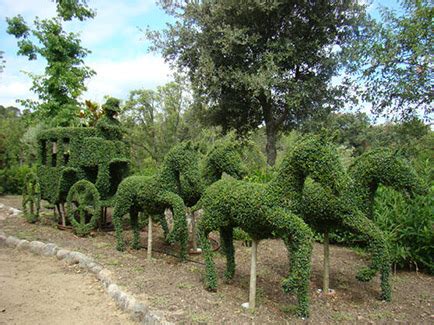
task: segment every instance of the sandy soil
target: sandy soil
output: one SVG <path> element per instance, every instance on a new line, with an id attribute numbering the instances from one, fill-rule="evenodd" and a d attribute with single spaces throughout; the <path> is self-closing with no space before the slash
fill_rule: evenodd
<path id="1" fill-rule="evenodd" d="M 332 246 L 330 254 L 331 258 L 331 287 L 337 291 L 333 297 L 325 298 L 316 292 L 322 286 L 322 245 L 315 244 L 312 258 L 311 293 L 311 314 L 308 321 L 301 320 L 294 315 L 295 296 L 284 294 L 281 289 L 281 281 L 287 274 L 289 266 L 286 251 L 281 241 L 271 240 L 261 242 L 258 249 L 257 309 L 254 314 L 242 309 L 240 304 L 248 300 L 250 254 L 250 248 L 244 247 L 240 242 L 236 242 L 236 276 L 229 284 L 223 281 L 225 258 L 219 253 L 214 254 L 219 276 L 219 287 L 216 293 L 207 292 L 203 287 L 204 264 L 202 255 L 190 255 L 188 262 L 180 263 L 177 257 L 178 247 L 164 244 L 161 229 L 155 224 L 153 261 L 146 261 L 146 249 L 134 250 L 129 248 L 124 252 L 115 251 L 115 239 L 113 231 L 95 231 L 90 237 L 80 238 L 68 231 L 59 231 L 51 216 L 47 215 L 37 224 L 29 224 L 22 218 L 9 218 L 0 222 L 0 229 L 7 234 L 23 239 L 51 242 L 70 250 L 77 250 L 95 259 L 113 272 L 115 281 L 141 301 L 155 309 L 163 311 L 168 320 L 180 324 L 352 324 L 387 324 L 394 323 L 417 324 L 434 324 L 434 277 L 421 273 L 402 271 L 391 277 L 393 301 L 388 303 L 379 300 L 380 290 L 379 276 L 369 283 L 360 283 L 354 278 L 359 268 L 370 263 L 367 255 L 344 247 Z M 20 208 L 20 197 L 2 197 L 0 203 Z M 141 244 L 146 247 L 147 239 L 146 226 L 141 234 Z M 125 238 L 130 244 L 131 230 L 125 230 Z"/>
<path id="2" fill-rule="evenodd" d="M 34 256 L 30 253 L 15 250 L 2 246 L 0 250 L 0 324 L 27 324 L 31 325 L 40 324 L 89 324 L 98 325 L 132 324 L 127 315 L 119 311 L 93 275 L 87 274 L 78 274 L 84 272 L 76 267 L 68 267 L 54 259 Z"/>

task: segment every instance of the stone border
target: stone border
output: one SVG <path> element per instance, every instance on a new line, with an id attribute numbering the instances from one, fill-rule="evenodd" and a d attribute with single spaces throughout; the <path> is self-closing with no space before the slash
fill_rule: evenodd
<path id="1" fill-rule="evenodd" d="M 81 268 L 95 274 L 96 278 L 101 282 L 106 291 L 115 302 L 120 309 L 130 314 L 134 320 L 139 322 L 144 325 L 170 325 L 174 324 L 164 320 L 164 317 L 159 316 L 152 312 L 149 307 L 140 302 L 133 296 L 129 293 L 122 291 L 119 287 L 112 279 L 112 275 L 111 271 L 105 268 L 100 264 L 89 257 L 79 252 L 63 249 L 52 243 L 44 243 L 40 241 L 34 241 L 22 240 L 12 236 L 7 236 L 4 232 L 0 231 L 0 245 L 5 245 L 9 247 L 34 253 L 34 254 L 49 257 L 56 257 L 59 261 L 62 260 L 69 265 L 77 264 Z"/>

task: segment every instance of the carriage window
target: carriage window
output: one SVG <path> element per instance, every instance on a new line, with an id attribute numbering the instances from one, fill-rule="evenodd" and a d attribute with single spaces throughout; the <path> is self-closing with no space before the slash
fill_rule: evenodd
<path id="1" fill-rule="evenodd" d="M 42 165 L 46 165 L 47 163 L 47 154 L 46 141 L 43 141 L 43 139 L 40 143 L 40 147 L 41 163 Z"/>
<path id="2" fill-rule="evenodd" d="M 64 138 L 63 141 L 63 164 L 66 165 L 68 164 L 70 155 L 70 143 L 69 138 Z"/>
<path id="3" fill-rule="evenodd" d="M 56 166 L 57 156 L 57 143 L 58 142 L 54 141 L 52 143 L 52 153 L 51 166 L 54 167 Z"/>
<path id="4" fill-rule="evenodd" d="M 97 179 L 98 173 L 98 166 L 86 166 L 88 167 L 83 167 L 83 169 L 85 173 L 85 178 L 92 183 L 95 184 Z"/>

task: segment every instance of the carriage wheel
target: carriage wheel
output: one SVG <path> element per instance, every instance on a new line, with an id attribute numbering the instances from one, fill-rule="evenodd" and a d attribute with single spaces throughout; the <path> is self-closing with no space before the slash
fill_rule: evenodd
<path id="1" fill-rule="evenodd" d="M 22 203 L 23 207 L 23 213 L 27 221 L 31 223 L 35 223 L 39 217 L 40 206 L 41 196 L 40 186 L 38 178 L 35 173 L 31 172 L 26 175 L 24 182 Z"/>
<path id="2" fill-rule="evenodd" d="M 94 184 L 86 180 L 82 180 L 75 183 L 70 189 L 67 198 L 66 208 L 68 217 L 73 227 L 75 233 L 79 236 L 84 236 L 90 233 L 91 230 L 95 228 L 101 216 L 100 199 L 99 193 Z"/>

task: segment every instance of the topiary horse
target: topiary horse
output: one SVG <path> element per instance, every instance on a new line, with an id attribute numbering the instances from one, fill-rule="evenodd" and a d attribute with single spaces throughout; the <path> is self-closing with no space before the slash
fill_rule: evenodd
<path id="1" fill-rule="evenodd" d="M 369 245 L 372 256 L 372 261 L 370 266 L 359 271 L 356 278 L 362 281 L 370 281 L 377 272 L 381 272 L 381 286 L 382 290 L 381 297 L 387 301 L 391 300 L 391 291 L 389 282 L 390 262 L 386 241 L 382 232 L 369 218 L 372 218 L 375 194 L 380 183 L 398 190 L 405 191 L 410 194 L 423 193 L 425 187 L 409 164 L 392 152 L 384 149 L 377 149 L 362 155 L 349 167 L 349 174 L 344 197 L 339 198 L 325 191 L 320 184 L 314 182 L 306 183 L 299 211 L 306 223 L 319 232 L 324 234 L 325 256 L 324 290 L 328 290 L 328 232 L 332 229 L 349 229 L 364 236 Z"/>
<path id="2" fill-rule="evenodd" d="M 239 227 L 249 234 L 254 241 L 277 237 L 283 239 L 288 250 L 292 251 L 290 258 L 291 271 L 289 277 L 283 281 L 283 287 L 286 292 L 295 291 L 298 299 L 298 314 L 306 317 L 309 313 L 309 281 L 313 233 L 301 218 L 294 213 L 295 204 L 300 200 L 305 180 L 308 175 L 322 184 L 330 191 L 336 193 L 340 186 L 336 180 L 341 180 L 337 154 L 331 147 L 315 138 L 306 138 L 297 145 L 295 149 L 287 154 L 275 178 L 266 185 L 237 180 L 225 179 L 216 182 L 206 189 L 204 194 L 194 209 L 204 208 L 204 215 L 198 226 L 201 243 L 206 262 L 206 270 L 205 285 L 208 290 L 215 290 L 217 286 L 217 276 L 208 238 L 210 231 L 220 230 L 224 250 L 227 259 L 226 278 L 230 279 L 234 276 L 235 266 L 233 238 L 233 227 Z"/>
<path id="3" fill-rule="evenodd" d="M 373 219 L 373 212 L 375 195 L 380 184 L 390 187 L 409 196 L 420 195 L 426 194 L 428 190 L 427 186 L 422 179 L 420 179 L 412 166 L 404 159 L 398 155 L 396 151 L 381 148 L 370 151 L 359 156 L 349 168 L 349 173 L 353 180 L 353 191 L 358 201 L 358 206 L 365 213 L 368 218 Z"/>
<path id="4" fill-rule="evenodd" d="M 155 215 L 162 225 L 166 237 L 169 242 L 179 241 L 181 245 L 180 257 L 185 258 L 187 249 L 188 232 L 185 218 L 184 205 L 191 206 L 196 203 L 203 191 L 203 187 L 221 178 L 224 172 L 236 178 L 241 178 L 246 172 L 241 162 L 237 143 L 226 140 L 218 140 L 213 148 L 207 155 L 203 161 L 201 171 L 199 170 L 198 153 L 189 145 L 178 145 L 168 153 L 164 161 L 161 173 L 153 177 L 133 176 L 127 178 L 120 184 L 116 198 L 114 219 L 120 220 L 124 214 L 130 212 L 132 225 L 134 231 L 132 247 L 139 248 L 139 231 L 136 219 L 139 211 L 143 211 L 150 215 Z M 162 212 L 169 207 L 174 212 L 175 222 L 173 231 L 169 233 L 166 221 Z M 115 224 L 118 241 L 117 249 L 123 250 L 121 222 L 119 226 Z M 155 181 L 160 186 L 154 186 Z"/>
<path id="5" fill-rule="evenodd" d="M 122 218 L 125 214 L 130 213 L 130 219 L 133 230 L 133 237 L 132 248 L 139 248 L 139 238 L 138 213 L 142 211 L 149 215 L 162 215 L 166 208 L 171 208 L 174 214 L 174 229 L 170 235 L 171 241 L 179 241 L 181 247 L 180 252 L 181 258 L 185 258 L 187 251 L 187 245 L 188 235 L 185 214 L 185 207 L 184 202 L 191 205 L 197 202 L 203 190 L 199 167 L 199 156 L 197 151 L 189 142 L 178 145 L 171 149 L 165 158 L 160 172 L 153 176 L 134 176 L 128 177 L 121 182 L 116 193 L 113 220 L 116 232 L 118 250 L 124 250 L 124 243 L 122 237 Z"/>

